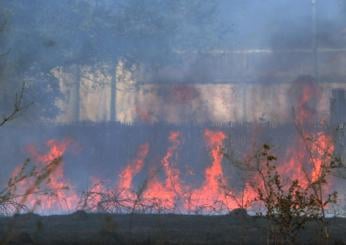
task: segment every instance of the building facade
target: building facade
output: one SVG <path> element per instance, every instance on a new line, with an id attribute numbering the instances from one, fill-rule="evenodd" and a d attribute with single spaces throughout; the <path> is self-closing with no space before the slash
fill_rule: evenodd
<path id="1" fill-rule="evenodd" d="M 305 110 L 313 120 L 330 122 L 335 106 L 346 90 L 346 75 L 339 63 L 344 63 L 344 56 L 337 52 L 327 52 L 321 56 L 326 62 L 320 64 L 319 82 L 311 76 L 305 75 L 313 73 L 306 53 L 289 53 L 286 59 L 297 60 L 298 65 L 285 61 L 276 65 L 277 54 L 264 50 L 259 63 L 259 53 L 248 51 L 244 53 L 233 53 L 219 58 L 220 54 L 209 56 L 197 65 L 198 69 L 191 69 L 190 74 L 178 68 L 166 71 L 161 74 L 145 71 L 143 67 L 125 65 L 125 61 L 119 60 L 114 67 L 102 63 L 91 66 L 78 65 L 67 67 L 56 67 L 51 73 L 57 78 L 63 97 L 56 102 L 62 113 L 57 118 L 58 123 L 67 123 L 77 121 L 90 121 L 94 122 L 113 121 L 129 124 L 140 122 L 150 123 L 163 122 L 174 124 L 187 123 L 231 123 L 254 122 L 269 122 L 277 124 L 293 121 L 298 110 Z M 189 58 L 196 63 L 197 58 L 193 59 Z"/>

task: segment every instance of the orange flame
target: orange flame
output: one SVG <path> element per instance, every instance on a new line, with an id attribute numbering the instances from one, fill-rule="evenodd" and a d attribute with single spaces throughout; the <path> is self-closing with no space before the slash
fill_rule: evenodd
<path id="1" fill-rule="evenodd" d="M 329 163 L 328 162 L 331 160 L 331 156 L 334 151 L 334 145 L 330 136 L 324 133 L 318 133 L 316 138 L 312 145 L 312 159 L 313 167 L 311 175 L 311 178 L 313 182 L 318 181 L 322 173 L 322 169 L 324 165 Z"/>
<path id="2" fill-rule="evenodd" d="M 56 140 L 50 140 L 46 143 L 49 150 L 46 154 L 40 154 L 35 146 L 31 145 L 27 148 L 33 159 L 38 164 L 37 168 L 44 172 L 42 172 L 30 177 L 24 179 L 19 183 L 18 190 L 19 192 L 24 193 L 24 197 L 19 201 L 24 205 L 31 209 L 38 208 L 38 211 L 50 213 L 51 212 L 65 212 L 73 210 L 78 202 L 78 195 L 71 189 L 72 185 L 65 179 L 63 165 L 61 158 L 70 144 L 71 144 L 71 140 L 64 140 L 60 141 Z M 18 168 L 13 172 L 12 176 L 16 176 L 18 172 Z M 39 182 L 42 180 L 44 180 L 40 186 Z M 51 165 L 55 160 L 55 164 Z M 47 180 L 43 179 L 47 177 Z"/>
<path id="3" fill-rule="evenodd" d="M 302 188 L 306 188 L 312 183 L 318 181 L 322 173 L 323 167 L 328 165 L 331 159 L 331 155 L 333 154 L 334 150 L 334 145 L 331 138 L 328 134 L 321 132 L 313 134 L 305 134 L 303 139 L 298 139 L 294 147 L 290 148 L 287 153 L 290 156 L 287 162 L 278 168 L 280 175 L 286 177 L 290 180 L 297 180 Z"/>
<path id="4" fill-rule="evenodd" d="M 323 166 L 334 151 L 334 146 L 331 137 L 327 134 L 323 132 L 313 133 L 306 132 L 304 129 L 305 124 L 311 122 L 314 116 L 316 102 L 320 95 L 320 91 L 317 85 L 314 83 L 312 78 L 300 78 L 296 82 L 297 91 L 294 92 L 299 95 L 297 99 L 296 116 L 296 123 L 301 131 L 300 138 L 296 139 L 294 146 L 288 149 L 287 154 L 289 156 L 286 163 L 279 167 L 279 173 L 287 177 L 292 180 L 298 180 L 300 185 L 305 188 L 309 183 L 317 181 L 321 175 L 321 171 Z"/>
<path id="5" fill-rule="evenodd" d="M 127 207 L 131 207 L 134 202 L 136 201 L 137 195 L 133 187 L 133 180 L 134 176 L 138 174 L 142 169 L 144 165 L 144 161 L 148 154 L 149 150 L 149 144 L 144 144 L 139 147 L 136 158 L 135 159 L 132 163 L 128 164 L 124 170 L 123 170 L 119 176 L 119 180 L 117 184 L 116 189 L 117 193 L 119 193 L 119 197 L 123 200 L 123 205 Z"/>
<path id="6" fill-rule="evenodd" d="M 144 163 L 144 161 L 149 151 L 149 146 L 148 144 L 144 144 L 140 146 L 135 160 L 131 163 L 123 170 L 119 176 L 120 179 L 119 179 L 118 183 L 117 188 L 124 191 L 129 192 L 133 189 L 132 188 L 133 177 L 139 173 L 143 167 Z"/>
<path id="7" fill-rule="evenodd" d="M 212 160 L 212 164 L 205 170 L 204 177 L 204 181 L 202 185 L 197 189 L 191 191 L 191 198 L 188 204 L 189 211 L 195 211 L 199 209 L 210 211 L 217 205 L 225 206 L 233 206 L 229 199 L 227 199 L 221 187 L 225 182 L 222 165 L 223 153 L 221 152 L 224 140 L 226 139 L 226 135 L 221 131 L 217 131 L 205 130 L 204 135 L 208 145 L 210 149 L 210 153 Z"/>
<path id="8" fill-rule="evenodd" d="M 180 173 L 178 169 L 173 166 L 172 159 L 180 144 L 180 140 L 181 132 L 170 132 L 169 140 L 172 145 L 168 149 L 166 153 L 161 162 L 166 178 L 164 183 L 162 183 L 158 180 L 158 176 L 154 175 L 149 179 L 147 187 L 143 194 L 144 199 L 150 202 L 155 202 L 154 205 L 160 205 L 164 209 L 170 209 L 174 208 L 177 200 L 181 196 L 183 192 L 183 188 L 180 179 Z"/>
<path id="9" fill-rule="evenodd" d="M 160 163 L 163 173 L 161 177 L 156 170 L 149 175 L 148 179 L 139 191 L 134 190 L 134 179 L 143 169 L 149 150 L 149 143 L 140 145 L 133 161 L 126 165 L 119 176 L 115 189 L 109 189 L 96 179 L 93 179 L 93 187 L 89 190 L 92 195 L 89 202 L 92 211 L 98 211 L 99 204 L 105 201 L 104 196 L 116 193 L 121 210 L 132 210 L 138 204 L 145 208 L 152 208 L 154 212 L 166 211 L 176 211 L 180 209 L 183 213 L 198 212 L 212 213 L 229 211 L 235 208 L 246 207 L 256 198 L 256 192 L 249 182 L 257 179 L 248 179 L 242 190 L 228 189 L 228 180 L 225 175 L 222 163 L 223 159 L 222 148 L 227 137 L 224 132 L 217 130 L 211 130 L 205 129 L 204 135 L 210 155 L 211 163 L 204 171 L 204 179 L 201 185 L 195 189 L 181 181 L 181 173 L 176 165 L 177 157 L 177 152 L 181 144 L 182 134 L 178 131 L 174 131 L 169 134 L 170 145 Z M 297 179 L 302 186 L 307 186 L 310 181 L 317 181 L 321 175 L 325 163 L 334 151 L 334 147 L 331 139 L 326 133 L 317 133 L 307 147 L 311 150 L 309 155 L 304 149 L 306 142 L 302 139 L 298 140 L 296 145 L 289 150 L 290 157 L 287 162 L 278 168 L 279 173 L 293 179 Z M 34 181 L 25 179 L 21 183 L 19 190 L 27 190 L 28 186 L 33 186 L 24 203 L 33 209 L 40 203 L 38 211 L 48 213 L 55 212 L 67 212 L 77 207 L 79 200 L 77 192 L 72 189 L 67 189 L 66 186 L 74 187 L 65 179 L 63 165 L 59 164 L 49 174 L 49 181 L 44 183 L 44 189 L 52 193 L 52 195 L 38 195 L 39 190 Z M 40 167 L 45 167 L 63 155 L 72 142 L 68 140 L 60 141 L 50 139 L 47 143 L 49 150 L 46 154 L 40 154 L 34 145 L 27 148 L 29 152 Z M 13 174 L 19 173 L 18 167 Z M 306 166 L 308 161 L 311 166 Z M 106 204 L 102 207 L 109 208 Z"/>

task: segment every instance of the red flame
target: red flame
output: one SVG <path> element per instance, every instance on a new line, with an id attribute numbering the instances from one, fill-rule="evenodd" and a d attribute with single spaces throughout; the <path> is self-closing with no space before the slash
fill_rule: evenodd
<path id="1" fill-rule="evenodd" d="M 307 188 L 309 184 L 313 183 L 319 180 L 321 173 L 323 167 L 328 165 L 331 159 L 331 155 L 333 154 L 334 150 L 334 145 L 332 140 L 330 136 L 322 132 L 311 134 L 310 133 L 308 137 L 306 133 L 304 137 L 297 140 L 295 146 L 289 149 L 288 152 L 289 158 L 287 162 L 279 167 L 279 173 L 284 176 L 291 180 L 298 180 L 299 184 L 304 188 Z"/>
<path id="2" fill-rule="evenodd" d="M 169 140 L 172 145 L 168 149 L 166 153 L 161 162 L 166 178 L 164 183 L 160 182 L 157 175 L 152 176 L 148 181 L 148 185 L 143 195 L 144 199 L 150 202 L 154 202 L 158 205 L 165 209 L 170 209 L 174 208 L 178 197 L 182 196 L 183 188 L 180 179 L 180 173 L 178 169 L 177 169 L 172 162 L 172 159 L 178 148 L 180 144 L 180 132 L 170 132 Z"/>
<path id="3" fill-rule="evenodd" d="M 117 187 L 120 190 L 131 191 L 132 187 L 133 177 L 139 173 L 143 167 L 144 163 L 144 161 L 149 151 L 149 146 L 148 144 L 144 144 L 139 147 L 139 148 L 136 159 L 131 163 L 123 170 L 119 176 L 119 181 Z"/>
<path id="4" fill-rule="evenodd" d="M 246 207 L 257 197 L 251 181 L 256 182 L 256 178 L 247 180 L 242 190 L 234 189 L 229 185 L 223 169 L 223 155 L 222 148 L 227 137 L 224 132 L 217 130 L 210 130 L 206 129 L 203 134 L 207 144 L 207 148 L 210 152 L 211 163 L 204 171 L 203 181 L 199 187 L 195 188 L 183 183 L 181 174 L 177 165 L 177 152 L 181 144 L 182 134 L 177 131 L 171 132 L 168 139 L 170 144 L 160 163 L 160 169 L 151 172 L 144 184 L 135 190 L 134 178 L 143 170 L 149 150 L 149 144 L 147 143 L 139 146 L 135 159 L 131 162 L 121 171 L 115 189 L 109 189 L 97 179 L 93 178 L 93 187 L 89 190 L 93 195 L 88 204 L 94 208 L 90 210 L 97 211 L 100 203 L 105 201 L 104 195 L 116 193 L 122 210 L 128 210 L 134 208 L 138 203 L 146 208 L 151 207 L 155 212 L 166 211 L 180 211 L 184 213 L 197 212 L 211 213 L 228 211 L 240 207 Z M 328 161 L 334 150 L 331 138 L 326 133 L 316 133 L 311 141 L 306 142 L 307 135 L 298 140 L 296 145 L 289 150 L 290 157 L 287 162 L 279 167 L 280 174 L 299 181 L 300 185 L 307 186 L 309 181 L 317 181 L 323 171 L 323 164 Z M 53 195 L 40 195 L 34 180 L 24 179 L 21 183 L 19 190 L 26 190 L 30 188 L 30 192 L 24 203 L 33 209 L 40 205 L 37 211 L 46 213 L 57 212 L 65 212 L 75 209 L 80 201 L 70 182 L 65 179 L 62 162 L 49 173 L 49 181 L 44 183 L 44 189 Z M 40 167 L 45 167 L 57 159 L 60 159 L 72 142 L 67 140 L 61 141 L 51 140 L 46 143 L 50 151 L 44 154 L 39 153 L 35 146 L 28 147 L 28 151 Z M 18 167 L 13 175 L 19 172 Z M 305 149 L 309 149 L 308 154 Z"/>
<path id="5" fill-rule="evenodd" d="M 37 208 L 40 211 L 49 213 L 50 212 L 66 212 L 75 209 L 79 199 L 77 194 L 71 189 L 72 185 L 65 179 L 63 165 L 61 158 L 65 152 L 67 148 L 72 142 L 68 140 L 57 141 L 59 140 L 50 140 L 46 143 L 49 150 L 46 154 L 40 154 L 35 146 L 31 145 L 27 148 L 33 159 L 37 164 L 37 169 L 43 170 L 34 176 L 30 176 L 30 173 L 27 173 L 28 178 L 24 178 L 19 184 L 18 191 L 22 193 L 20 195 L 24 194 L 23 198 L 19 201 L 24 205 L 31 209 Z M 18 173 L 18 168 L 13 172 L 12 176 L 16 176 Z M 42 186 L 38 185 L 42 179 Z M 48 180 L 44 178 L 48 176 Z"/>
<path id="6" fill-rule="evenodd" d="M 102 201 L 102 195 L 100 194 L 106 194 L 106 196 L 109 192 L 102 182 L 98 178 L 94 177 L 92 177 L 91 179 L 92 185 L 90 186 L 92 186 L 88 191 L 89 195 L 86 201 L 89 203 L 85 204 L 87 203 L 83 203 L 83 205 L 87 205 L 89 207 L 90 211 L 94 211 L 95 212 L 100 211 L 98 210 L 98 206 Z"/>
<path id="7" fill-rule="evenodd" d="M 330 136 L 324 133 L 318 133 L 317 136 L 312 145 L 312 159 L 313 167 L 311 175 L 311 178 L 313 182 L 317 181 L 320 177 L 322 173 L 322 170 L 323 166 L 329 163 L 331 159 L 331 155 L 333 154 L 334 150 L 334 145 Z"/>
<path id="8" fill-rule="evenodd" d="M 119 176 L 119 180 L 116 189 L 119 194 L 119 197 L 123 200 L 123 205 L 129 207 L 134 203 L 137 197 L 136 194 L 135 190 L 133 188 L 133 180 L 134 176 L 138 174 L 142 169 L 144 165 L 144 161 L 148 154 L 149 150 L 149 144 L 144 144 L 139 147 L 135 160 L 126 166 Z"/>
<path id="9" fill-rule="evenodd" d="M 306 78 L 298 79 L 296 82 L 296 87 L 297 91 L 293 91 L 299 95 L 297 99 L 296 115 L 296 124 L 300 132 L 299 138 L 295 139 L 294 145 L 288 149 L 287 153 L 288 157 L 287 163 L 280 166 L 279 171 L 282 175 L 287 177 L 292 180 L 297 180 L 302 187 L 305 188 L 310 184 L 318 180 L 322 172 L 323 165 L 327 164 L 334 150 L 334 145 L 330 136 L 326 133 L 322 132 L 312 133 L 305 130 L 306 124 L 312 122 L 314 117 L 316 102 L 320 95 L 319 87 L 308 77 Z"/>
<path id="10" fill-rule="evenodd" d="M 191 200 L 191 204 L 188 205 L 194 209 L 200 207 L 204 207 L 213 206 L 215 202 L 219 201 L 223 202 L 224 197 L 220 188 L 220 182 L 224 182 L 224 179 L 222 165 L 222 157 L 221 148 L 226 137 L 224 133 L 220 131 L 214 132 L 206 129 L 204 135 L 209 147 L 211 151 L 210 154 L 212 158 L 212 164 L 205 170 L 204 177 L 205 177 L 204 182 L 201 187 L 197 189 L 192 191 Z"/>

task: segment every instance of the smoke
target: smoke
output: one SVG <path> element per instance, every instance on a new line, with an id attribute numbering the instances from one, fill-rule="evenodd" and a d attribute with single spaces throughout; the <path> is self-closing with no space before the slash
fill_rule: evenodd
<path id="1" fill-rule="evenodd" d="M 311 1 L 258 1 L 200 1 L 202 0 L 168 2 L 156 0 L 145 1 L 131 0 L 97 2 L 88 0 L 62 1 L 51 3 L 40 0 L 35 0 L 31 3 L 2 2 L 2 16 L 6 21 L 6 31 L 1 33 L 1 50 L 10 51 L 7 56 L 1 57 L 2 74 L 2 86 L 7 88 L 4 96 L 7 108 L 12 99 L 9 94 L 13 94 L 23 81 L 29 80 L 30 94 L 27 102 L 34 101 L 37 106 L 27 114 L 35 114 L 35 118 L 54 118 L 60 111 L 55 102 L 58 98 L 66 99 L 66 95 L 62 95 L 57 79 L 49 72 L 59 66 L 68 69 L 73 65 L 86 66 L 95 66 L 100 63 L 105 63 L 114 68 L 120 58 L 125 59 L 129 67 L 133 64 L 139 65 L 141 70 L 140 81 L 155 83 L 215 83 L 219 82 L 266 83 L 276 83 L 294 81 L 299 75 L 311 75 L 315 77 L 312 53 L 315 23 L 317 27 L 316 39 L 319 48 L 342 48 L 344 44 L 344 9 L 339 1 L 317 1 L 316 10 L 316 23 L 313 18 L 313 7 Z M 344 76 L 342 66 L 335 66 L 342 60 L 339 53 L 320 53 L 320 78 L 330 81 L 332 76 L 335 80 Z M 265 51 L 246 54 L 241 52 L 249 49 Z M 288 54 L 288 49 L 301 51 Z M 79 72 L 75 71 L 77 79 Z M 272 52 L 268 55 L 265 50 Z"/>
<path id="2" fill-rule="evenodd" d="M 118 175 L 133 158 L 142 145 L 148 142 L 151 150 L 146 154 L 139 154 L 139 159 L 146 158 L 147 164 L 140 168 L 152 168 L 167 154 L 167 149 L 177 153 L 181 158 L 177 167 L 180 171 L 186 166 L 197 175 L 191 179 L 191 185 L 202 186 L 203 170 L 208 167 L 205 159 L 210 158 L 209 153 L 205 151 L 203 129 L 209 127 L 218 127 L 231 131 L 241 153 L 248 145 L 253 125 L 261 127 L 271 124 L 279 128 L 271 130 L 265 128 L 257 140 L 271 140 L 275 143 L 290 144 L 289 133 L 293 131 L 291 123 L 295 120 L 292 111 L 299 111 L 301 122 L 312 123 L 323 119 L 328 121 L 331 115 L 331 96 L 334 89 L 346 90 L 344 62 L 345 58 L 345 4 L 337 0 L 317 0 L 315 11 L 311 0 L 211 0 L 180 0 L 174 1 L 144 0 L 61 0 L 57 1 L 34 0 L 30 1 L 0 1 L 0 116 L 8 114 L 12 108 L 16 92 L 25 84 L 25 104 L 29 106 L 12 122 L 0 130 L 0 159 L 6 163 L 0 179 L 5 180 L 14 167 L 29 155 L 24 149 L 31 144 L 44 147 L 44 142 L 53 139 L 71 138 L 81 146 L 77 153 L 65 152 L 65 178 L 76 180 L 77 189 L 82 190 L 88 187 L 91 176 L 101 179 L 108 179 Z M 185 138 L 177 143 L 167 140 L 167 134 L 176 131 L 182 132 Z M 313 51 L 317 44 L 317 60 Z"/>

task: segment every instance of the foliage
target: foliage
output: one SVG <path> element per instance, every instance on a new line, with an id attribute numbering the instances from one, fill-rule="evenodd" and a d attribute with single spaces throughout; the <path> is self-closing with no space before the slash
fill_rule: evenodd
<path id="1" fill-rule="evenodd" d="M 315 193 L 314 188 L 318 185 L 322 186 L 327 183 L 326 174 L 321 175 L 319 179 L 307 187 L 303 187 L 299 180 L 295 179 L 285 186 L 282 182 L 282 176 L 278 173 L 276 160 L 276 156 L 272 154 L 270 146 L 265 144 L 257 156 L 257 168 L 258 176 L 261 182 L 260 186 L 257 189 L 257 199 L 255 200 L 264 204 L 266 211 L 265 215 L 273 225 L 271 232 L 275 232 L 278 237 L 280 236 L 284 242 L 294 243 L 298 232 L 303 229 L 308 222 L 324 219 L 323 208 L 330 204 L 336 203 L 337 197 L 337 192 L 329 193 L 327 199 L 322 202 L 321 197 Z M 330 168 L 325 172 L 328 173 L 329 169 Z"/>

